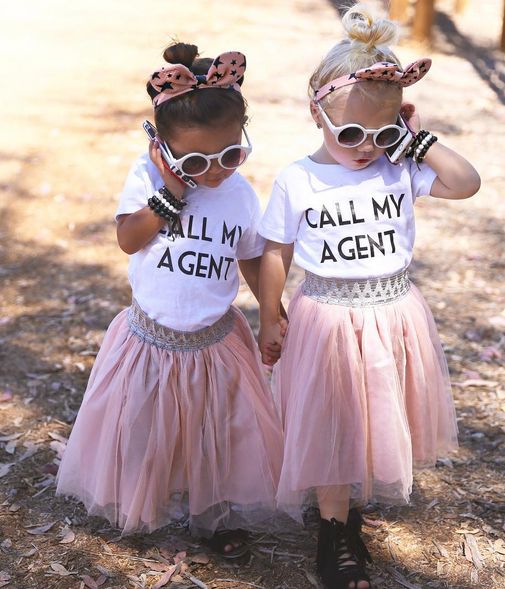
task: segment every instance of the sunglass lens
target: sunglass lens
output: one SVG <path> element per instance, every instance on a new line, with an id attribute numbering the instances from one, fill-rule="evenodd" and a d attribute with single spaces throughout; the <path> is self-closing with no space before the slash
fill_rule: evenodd
<path id="1" fill-rule="evenodd" d="M 379 133 L 376 137 L 375 140 L 377 146 L 382 148 L 386 148 L 394 145 L 402 138 L 402 134 L 400 130 L 395 128 L 387 128 Z"/>
<path id="2" fill-rule="evenodd" d="M 246 151 L 238 147 L 232 147 L 223 153 L 220 159 L 220 163 L 223 168 L 229 169 L 233 169 L 238 167 L 243 164 L 246 158 Z"/>
<path id="3" fill-rule="evenodd" d="M 349 126 L 339 132 L 337 138 L 338 143 L 344 146 L 349 147 L 353 147 L 358 145 L 362 143 L 365 137 L 363 130 L 357 126 Z"/>
<path id="4" fill-rule="evenodd" d="M 182 163 L 181 168 L 184 173 L 190 176 L 196 176 L 201 174 L 205 172 L 207 168 L 207 160 L 200 156 L 196 155 L 185 159 Z"/>

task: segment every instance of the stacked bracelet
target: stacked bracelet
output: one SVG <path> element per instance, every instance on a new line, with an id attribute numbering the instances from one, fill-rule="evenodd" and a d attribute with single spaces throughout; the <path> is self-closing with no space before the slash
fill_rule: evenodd
<path id="1" fill-rule="evenodd" d="M 421 163 L 424 159 L 430 147 L 436 142 L 438 138 L 430 132 L 425 130 L 420 130 L 416 135 L 414 140 L 410 147 L 406 155 L 413 158 L 416 163 Z"/>
<path id="2" fill-rule="evenodd" d="M 164 185 L 151 197 L 147 201 L 148 206 L 159 216 L 167 221 L 172 233 L 175 229 L 180 223 L 179 215 L 186 203 L 184 201 L 177 199 Z"/>
<path id="3" fill-rule="evenodd" d="M 185 202 L 177 198 L 170 192 L 166 186 L 162 186 L 158 191 L 159 195 L 165 199 L 171 207 L 172 207 L 178 212 L 180 212 L 186 204 Z"/>

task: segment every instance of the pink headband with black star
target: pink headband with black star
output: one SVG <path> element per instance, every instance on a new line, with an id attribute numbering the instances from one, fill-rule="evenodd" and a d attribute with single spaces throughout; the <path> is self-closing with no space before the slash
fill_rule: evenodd
<path id="1" fill-rule="evenodd" d="M 412 85 L 424 77 L 430 68 L 432 62 L 430 58 L 422 58 L 410 64 L 402 72 L 399 65 L 388 62 L 379 62 L 365 68 L 360 69 L 350 74 L 336 78 L 315 91 L 314 96 L 314 101 L 318 102 L 327 95 L 344 86 L 368 80 L 385 81 L 397 84 L 403 87 Z"/>
<path id="2" fill-rule="evenodd" d="M 151 76 L 149 82 L 159 94 L 152 99 L 155 108 L 164 102 L 182 94 L 198 89 L 217 88 L 230 88 L 239 92 L 241 91 L 238 81 L 243 77 L 246 67 L 246 58 L 242 53 L 234 51 L 221 54 L 215 58 L 207 73 L 202 75 L 195 75 L 185 66 L 181 64 L 171 64 L 155 71 Z"/>

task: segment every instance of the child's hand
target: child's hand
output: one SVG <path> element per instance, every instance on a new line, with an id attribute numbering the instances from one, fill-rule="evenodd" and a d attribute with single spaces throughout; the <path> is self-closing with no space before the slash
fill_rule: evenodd
<path id="1" fill-rule="evenodd" d="M 286 333 L 288 325 L 288 316 L 286 311 L 282 303 L 280 304 L 279 315 L 279 323 L 281 330 L 281 336 L 284 337 Z"/>
<path id="2" fill-rule="evenodd" d="M 406 102 L 401 104 L 400 112 L 401 116 L 407 121 L 409 125 L 415 133 L 418 133 L 421 128 L 420 118 L 417 112 L 414 104 Z"/>
<path id="3" fill-rule="evenodd" d="M 162 156 L 160 147 L 158 141 L 156 140 L 150 142 L 149 147 L 149 154 L 150 158 L 155 165 L 163 179 L 165 185 L 168 189 L 176 198 L 181 199 L 183 195 L 185 186 L 165 167 Z"/>
<path id="4" fill-rule="evenodd" d="M 287 328 L 287 321 L 282 318 L 282 321 L 266 326 L 261 326 L 258 339 L 259 343 L 259 347 L 263 363 L 270 366 L 274 365 L 280 357 L 281 353 L 282 342 Z"/>

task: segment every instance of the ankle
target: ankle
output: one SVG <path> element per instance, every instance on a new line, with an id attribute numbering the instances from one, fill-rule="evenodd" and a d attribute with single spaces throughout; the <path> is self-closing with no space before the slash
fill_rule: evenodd
<path id="1" fill-rule="evenodd" d="M 366 560 L 371 561 L 370 555 L 360 536 L 361 520 L 359 513 L 354 512 L 346 523 L 333 518 L 329 520 L 322 518 L 320 522 L 320 526 L 316 558 L 317 570 L 326 588 L 344 587 L 349 585 L 359 589 L 370 586 L 369 578 L 365 570 Z"/>

